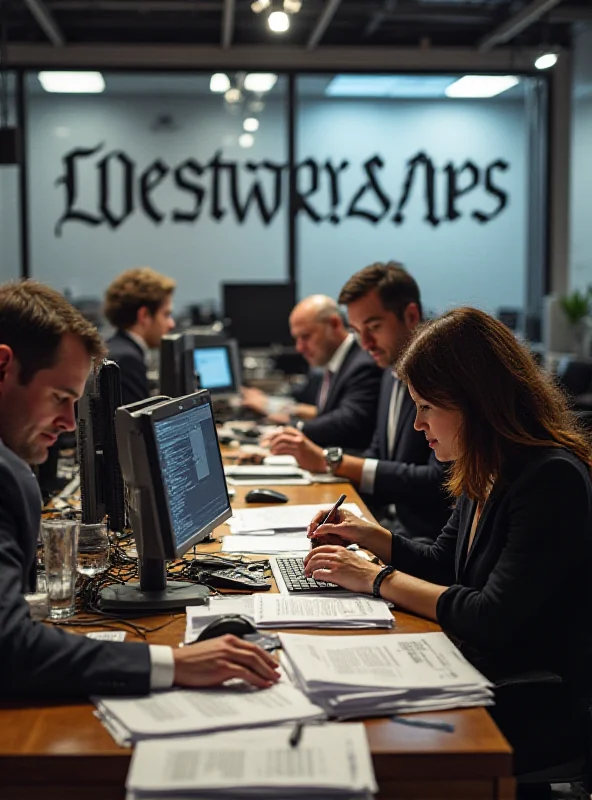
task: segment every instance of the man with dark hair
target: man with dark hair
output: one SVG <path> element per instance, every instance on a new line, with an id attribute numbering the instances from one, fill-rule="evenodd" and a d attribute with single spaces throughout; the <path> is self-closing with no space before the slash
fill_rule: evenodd
<path id="1" fill-rule="evenodd" d="M 114 280 L 107 289 L 104 311 L 108 320 L 118 331 L 108 341 L 109 357 L 118 363 L 121 372 L 122 400 L 124 405 L 142 400 L 149 396 L 149 386 L 147 374 L 146 360 L 149 349 L 159 347 L 162 337 L 176 326 L 172 317 L 172 296 L 175 286 L 175 281 L 147 267 L 127 270 Z"/>
<path id="2" fill-rule="evenodd" d="M 362 346 L 384 370 L 379 398 L 377 419 L 372 442 L 361 458 L 343 454 L 341 447 L 320 448 L 296 430 L 288 428 L 273 437 L 270 442 L 272 453 L 295 455 L 301 467 L 316 472 L 331 471 L 334 475 L 350 479 L 366 497 L 376 516 L 383 518 L 389 528 L 410 538 L 435 539 L 449 516 L 448 502 L 443 487 L 443 467 L 435 458 L 424 435 L 414 429 L 414 404 L 405 385 L 398 380 L 393 369 L 408 342 L 411 333 L 421 321 L 422 313 L 419 289 L 414 279 L 398 263 L 373 264 L 355 274 L 344 286 L 338 300 L 347 307 L 350 324 L 357 333 Z"/>
<path id="3" fill-rule="evenodd" d="M 30 465 L 44 463 L 49 448 L 61 432 L 75 430 L 75 403 L 82 395 L 93 357 L 102 357 L 104 350 L 99 334 L 58 292 L 30 280 L 20 283 L 0 285 L 0 697 L 83 697 L 112 694 L 131 695 L 147 693 L 150 689 L 170 687 L 173 683 L 185 686 L 210 686 L 238 676 L 259 687 L 269 686 L 278 679 L 271 660 L 265 652 L 230 635 L 180 649 L 136 643 L 112 643 L 95 641 L 32 621 L 24 594 L 36 590 L 36 550 L 41 518 L 41 496 Z"/>
<path id="4" fill-rule="evenodd" d="M 273 421 L 288 422 L 290 417 L 298 417 L 297 427 L 316 444 L 324 446 L 335 444 L 353 450 L 361 451 L 370 443 L 375 423 L 379 388 L 382 372 L 361 348 L 348 330 L 335 300 L 325 295 L 314 295 L 301 300 L 290 313 L 290 330 L 295 342 L 296 349 L 312 367 L 323 367 L 323 375 L 316 385 L 313 403 L 294 402 L 297 399 L 271 397 L 254 388 L 243 388 L 243 403 L 249 408 L 269 415 Z"/>

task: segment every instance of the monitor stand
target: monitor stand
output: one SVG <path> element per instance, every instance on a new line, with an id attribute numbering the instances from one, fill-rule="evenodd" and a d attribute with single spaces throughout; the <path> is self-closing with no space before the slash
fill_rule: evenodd
<path id="1" fill-rule="evenodd" d="M 211 592 L 207 587 L 187 581 L 166 581 L 166 562 L 156 559 L 140 559 L 139 564 L 140 581 L 107 586 L 100 593 L 100 610 L 109 612 L 140 613 L 148 615 L 152 613 L 182 611 L 187 606 L 204 605 Z"/>

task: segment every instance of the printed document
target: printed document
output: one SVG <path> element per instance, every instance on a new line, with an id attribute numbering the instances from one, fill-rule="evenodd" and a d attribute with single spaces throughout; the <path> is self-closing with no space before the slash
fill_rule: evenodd
<path id="1" fill-rule="evenodd" d="M 235 510 L 233 516 L 229 519 L 228 524 L 232 534 L 244 534 L 256 531 L 300 531 L 305 532 L 313 517 L 321 510 L 329 511 L 332 504 L 303 504 L 301 505 L 289 505 Z M 362 512 L 356 503 L 343 503 L 342 508 L 351 512 L 357 516 L 362 518 Z"/>

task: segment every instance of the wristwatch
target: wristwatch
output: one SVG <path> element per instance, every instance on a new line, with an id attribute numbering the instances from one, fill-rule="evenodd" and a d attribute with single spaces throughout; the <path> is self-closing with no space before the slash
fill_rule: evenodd
<path id="1" fill-rule="evenodd" d="M 340 447 L 330 447 L 323 450 L 323 455 L 326 464 L 329 470 L 334 473 L 341 463 L 343 458 L 343 449 Z"/>

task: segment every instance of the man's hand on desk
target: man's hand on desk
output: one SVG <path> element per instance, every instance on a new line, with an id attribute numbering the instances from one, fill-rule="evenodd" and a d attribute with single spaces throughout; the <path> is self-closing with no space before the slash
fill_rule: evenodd
<path id="1" fill-rule="evenodd" d="M 248 408 L 262 415 L 266 415 L 268 411 L 269 399 L 267 394 L 259 389 L 254 387 L 241 387 L 241 396 L 243 405 Z"/>
<path id="2" fill-rule="evenodd" d="M 239 678 L 258 688 L 268 688 L 279 680 L 277 663 L 268 653 L 257 646 L 232 635 L 226 635 L 173 650 L 175 672 L 174 677 L 174 685 L 192 688 L 215 686 L 234 678 Z"/>
<path id="3" fill-rule="evenodd" d="M 326 465 L 322 448 L 318 446 L 296 429 L 291 427 L 286 427 L 277 433 L 273 434 L 265 439 L 262 444 L 268 447 L 273 455 L 291 455 L 295 457 L 300 467 L 309 471 L 322 473 L 326 472 Z"/>

